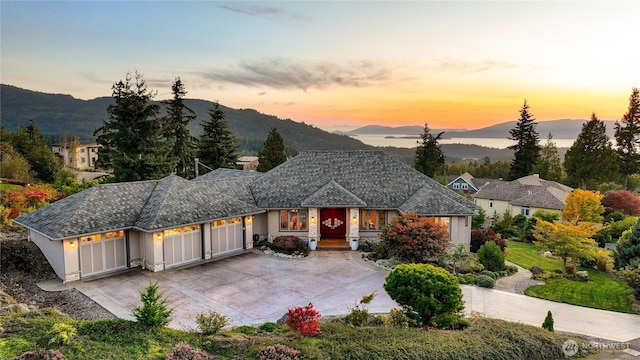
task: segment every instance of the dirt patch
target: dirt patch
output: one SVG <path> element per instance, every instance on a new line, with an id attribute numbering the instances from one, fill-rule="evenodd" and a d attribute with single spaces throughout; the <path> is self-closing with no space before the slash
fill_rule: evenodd
<path id="1" fill-rule="evenodd" d="M 0 288 L 20 303 L 42 307 L 53 307 L 75 319 L 112 319 L 116 317 L 75 289 L 66 290 L 57 292 L 48 292 L 38 288 L 37 283 L 58 278 L 55 273 L 38 247 L 33 243 L 27 240 L 27 233 L 23 231 L 12 231 L 3 233 L 0 237 Z"/>

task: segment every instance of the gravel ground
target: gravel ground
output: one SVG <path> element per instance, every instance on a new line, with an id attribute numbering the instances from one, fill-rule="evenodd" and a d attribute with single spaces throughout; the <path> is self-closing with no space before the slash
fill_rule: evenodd
<path id="1" fill-rule="evenodd" d="M 73 319 L 82 320 L 112 319 L 116 317 L 86 296 L 75 289 L 71 289 L 57 292 L 48 292 L 38 288 L 37 283 L 58 278 L 38 247 L 33 243 L 28 241 L 26 232 L 13 231 L 0 234 L 0 289 L 12 297 L 19 303 L 30 305 L 35 305 L 42 308 L 53 307 L 66 314 Z"/>

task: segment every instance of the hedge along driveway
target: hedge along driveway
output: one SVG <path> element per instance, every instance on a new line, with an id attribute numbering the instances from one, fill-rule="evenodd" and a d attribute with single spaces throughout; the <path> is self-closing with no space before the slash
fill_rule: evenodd
<path id="1" fill-rule="evenodd" d="M 548 279 L 544 285 L 536 285 L 525 290 L 525 295 L 569 304 L 626 313 L 635 313 L 631 304 L 630 296 L 633 292 L 632 288 L 624 281 L 598 271 L 588 269 L 590 282 L 582 282 L 564 279 Z M 508 241 L 506 259 L 529 270 L 533 266 L 537 266 L 549 271 L 562 269 L 562 262 L 539 255 L 534 245 Z"/>

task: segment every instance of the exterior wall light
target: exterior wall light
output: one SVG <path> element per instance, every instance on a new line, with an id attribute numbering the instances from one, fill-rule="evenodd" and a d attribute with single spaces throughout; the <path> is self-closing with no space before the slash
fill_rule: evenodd
<path id="1" fill-rule="evenodd" d="M 75 248 L 75 241 L 71 241 L 69 244 L 70 249 L 71 248 Z"/>
<path id="2" fill-rule="evenodd" d="M 310 221 L 313 225 L 314 224 L 316 223 L 316 218 L 315 216 L 311 216 Z"/>
<path id="3" fill-rule="evenodd" d="M 155 238 L 157 241 L 161 241 L 162 239 L 162 233 L 160 232 L 155 234 Z"/>
<path id="4" fill-rule="evenodd" d="M 247 216 L 245 219 L 246 226 L 247 225 L 251 225 L 252 221 L 252 216 Z"/>
<path id="5" fill-rule="evenodd" d="M 353 216 L 352 219 L 352 223 L 357 224 L 357 216 Z"/>

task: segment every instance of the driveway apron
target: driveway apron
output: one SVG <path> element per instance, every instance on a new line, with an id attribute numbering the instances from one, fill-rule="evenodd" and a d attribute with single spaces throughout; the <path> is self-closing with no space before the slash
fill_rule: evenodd
<path id="1" fill-rule="evenodd" d="M 229 316 L 231 326 L 260 324 L 269 321 L 277 321 L 291 308 L 312 303 L 323 316 L 348 314 L 363 296 L 375 291 L 377 295 L 367 307 L 370 313 L 387 313 L 390 309 L 398 306 L 382 288 L 388 271 L 371 265 L 363 260 L 359 252 L 349 251 L 314 251 L 308 258 L 291 260 L 268 256 L 256 249 L 241 255 L 199 265 L 155 273 L 141 270 L 134 270 L 104 278 L 72 283 L 77 289 L 120 318 L 132 319 L 131 308 L 140 305 L 139 292 L 152 282 L 157 282 L 174 311 L 174 318 L 168 326 L 179 329 L 196 329 L 195 317 L 199 313 L 211 310 Z M 556 330 L 586 335 L 614 341 L 627 342 L 640 336 L 640 316 L 587 308 L 533 298 L 510 292 L 462 285 L 466 314 L 473 316 L 481 315 L 540 326 L 549 310 L 553 312 Z"/>

